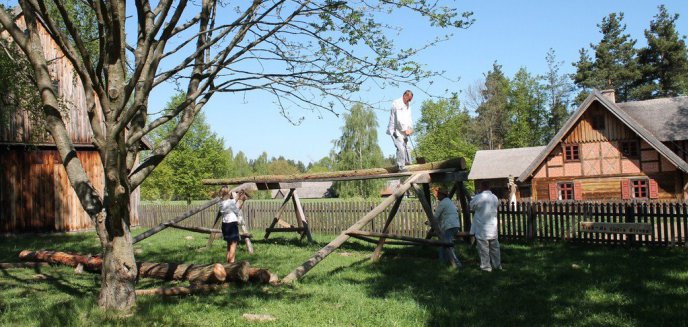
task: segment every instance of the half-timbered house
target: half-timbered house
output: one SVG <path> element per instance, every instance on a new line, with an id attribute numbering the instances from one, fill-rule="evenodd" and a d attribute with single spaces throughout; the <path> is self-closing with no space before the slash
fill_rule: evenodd
<path id="1" fill-rule="evenodd" d="M 519 176 L 519 182 L 532 185 L 532 198 L 536 200 L 606 200 L 639 199 L 688 200 L 688 97 L 667 98 L 621 103 L 616 103 L 613 89 L 607 91 L 593 91 L 580 106 L 544 149 Z"/>

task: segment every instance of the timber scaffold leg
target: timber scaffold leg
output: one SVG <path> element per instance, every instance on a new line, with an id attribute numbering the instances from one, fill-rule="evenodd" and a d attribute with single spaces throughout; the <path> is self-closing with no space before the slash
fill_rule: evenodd
<path id="1" fill-rule="evenodd" d="M 295 269 L 281 281 L 285 283 L 290 283 L 300 278 L 321 261 L 345 242 L 351 237 L 377 244 L 371 257 L 372 261 L 379 261 L 384 244 L 419 245 L 444 247 L 445 251 L 453 251 L 454 243 L 436 240 L 411 237 L 389 233 L 389 228 L 407 191 L 413 188 L 421 204 L 430 224 L 435 231 L 440 230 L 431 208 L 429 182 L 438 182 L 457 181 L 457 188 L 463 185 L 462 181 L 466 178 L 465 173 L 432 174 L 427 172 L 418 172 L 409 177 L 395 190 L 394 194 L 387 198 L 372 210 L 320 250 L 312 257 Z M 363 227 L 369 223 L 389 206 L 392 206 L 384 225 L 382 232 L 363 231 Z M 388 242 L 387 238 L 397 241 Z M 453 260 L 450 265 L 455 266 Z"/>
<path id="2" fill-rule="evenodd" d="M 291 188 L 275 216 L 270 226 L 266 230 L 264 238 L 266 241 L 272 233 L 281 232 L 297 232 L 300 236 L 301 242 L 305 238 L 307 238 L 309 243 L 313 242 L 312 236 L 310 231 L 304 211 L 295 188 Z M 288 223 L 281 218 L 290 200 L 292 202 L 296 218 L 297 226 Z"/>

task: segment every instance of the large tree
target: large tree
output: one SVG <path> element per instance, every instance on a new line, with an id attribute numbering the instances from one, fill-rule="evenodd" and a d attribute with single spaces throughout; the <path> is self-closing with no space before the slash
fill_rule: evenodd
<path id="1" fill-rule="evenodd" d="M 438 161 L 458 157 L 466 158 L 469 168 L 477 148 L 471 143 L 469 135 L 470 117 L 466 109 L 461 109 L 461 105 L 456 94 L 447 99 L 441 99 L 436 101 L 428 100 L 423 102 L 421 106 L 421 116 L 416 123 L 415 127 L 416 137 L 418 141 L 417 148 L 419 155 L 423 157 L 428 161 Z"/>
<path id="2" fill-rule="evenodd" d="M 678 14 L 669 14 L 665 6 L 660 4 L 659 12 L 650 23 L 649 29 L 644 31 L 647 42 L 647 46 L 639 50 L 638 57 L 641 73 L 639 85 L 634 91 L 635 97 L 641 99 L 647 99 L 657 97 L 670 97 L 688 94 L 688 50 L 685 43 L 685 36 L 680 36 L 676 28 L 676 21 L 680 18 Z"/>
<path id="3" fill-rule="evenodd" d="M 335 152 L 334 165 L 337 170 L 348 170 L 381 167 L 384 161 L 383 155 L 378 143 L 377 129 L 378 125 L 375 114 L 371 108 L 367 108 L 360 104 L 355 104 L 349 112 L 344 114 L 344 124 L 340 138 L 334 141 Z M 338 196 L 346 198 L 357 197 L 369 198 L 374 197 L 379 197 L 383 183 L 378 180 L 359 180 L 355 181 L 335 182 L 333 188 Z"/>
<path id="4" fill-rule="evenodd" d="M 508 103 L 507 107 L 509 118 L 509 128 L 505 135 L 505 147 L 510 148 L 534 146 L 539 145 L 543 142 L 543 138 L 546 115 L 544 108 L 544 95 L 536 77 L 532 75 L 522 66 L 517 72 L 511 80 L 508 96 Z"/>
<path id="5" fill-rule="evenodd" d="M 502 71 L 501 66 L 495 62 L 492 69 L 485 76 L 484 84 L 477 91 L 473 92 L 476 99 L 472 100 L 477 107 L 475 111 L 477 115 L 472 125 L 474 143 L 479 145 L 480 149 L 501 149 L 504 145 L 507 132 L 510 126 L 509 114 L 507 109 L 509 89 L 509 81 Z"/>
<path id="6" fill-rule="evenodd" d="M 470 14 L 424 1 L 396 1 L 372 2 L 259 0 L 238 2 L 225 9 L 225 2 L 213 0 L 186 1 L 161 0 L 153 3 L 146 0 L 136 0 L 130 8 L 125 1 L 87 1 L 86 10 L 96 16 L 98 54 L 89 53 L 88 43 L 90 35 L 82 33 L 62 1 L 52 1 L 59 15 L 54 16 L 45 0 L 19 0 L 27 28 L 20 28 L 10 14 L 0 10 L 0 24 L 12 37 L 30 63 L 41 98 L 43 120 L 56 145 L 70 182 L 86 212 L 92 217 L 103 251 L 103 264 L 99 304 L 105 308 L 128 311 L 135 305 L 134 285 L 137 274 L 130 233 L 129 196 L 179 143 L 199 112 L 215 94 L 262 90 L 274 95 L 285 110 L 292 104 L 332 110 L 335 103 L 346 100 L 365 82 L 372 79 L 384 83 L 412 82 L 430 75 L 412 60 L 418 49 L 398 50 L 386 35 L 395 31 L 395 26 L 380 21 L 379 16 L 404 10 L 425 17 L 432 26 L 464 28 L 471 24 Z M 42 23 L 78 74 L 78 83 L 84 88 L 94 145 L 99 152 L 105 175 L 103 192 L 96 190 L 76 155 L 76 150 L 69 137 L 40 42 L 39 28 Z M 172 110 L 160 116 L 151 116 L 148 110 L 151 90 L 165 83 L 176 83 L 186 94 L 185 100 Z M 157 144 L 147 159 L 135 165 L 142 137 L 167 122 L 175 122 L 169 136 Z"/>
<path id="7" fill-rule="evenodd" d="M 572 64 L 578 69 L 573 77 L 574 83 L 582 90 L 577 99 L 583 98 L 592 88 L 601 89 L 615 89 L 617 99 L 622 102 L 632 99 L 631 91 L 639 76 L 635 46 L 636 40 L 632 39 L 629 34 L 625 34 L 626 26 L 623 22 L 624 13 L 611 13 L 597 25 L 602 34 L 602 38 L 599 43 L 590 45 L 595 54 L 594 61 L 590 58 L 585 49 L 581 49 L 579 62 Z"/>

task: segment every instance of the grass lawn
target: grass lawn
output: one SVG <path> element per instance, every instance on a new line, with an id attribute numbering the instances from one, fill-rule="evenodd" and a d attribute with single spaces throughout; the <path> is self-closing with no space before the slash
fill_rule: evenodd
<path id="1" fill-rule="evenodd" d="M 684 249 L 648 248 L 610 248 L 565 244 L 502 244 L 505 272 L 482 273 L 478 268 L 476 249 L 460 245 L 458 251 L 466 267 L 455 272 L 436 263 L 436 250 L 427 248 L 388 248 L 379 264 L 371 264 L 368 259 L 374 247 L 368 244 L 350 242 L 331 255 L 293 286 L 236 286 L 213 294 L 171 298 L 139 297 L 136 315 L 123 319 L 113 318 L 98 308 L 95 302 L 99 287 L 99 276 L 87 273 L 76 275 L 70 267 L 48 267 L 40 269 L 0 269 L 0 326 L 108 325 L 151 326 L 370 326 L 471 325 L 475 326 L 520 325 L 534 326 L 573 325 L 627 326 L 632 325 L 688 325 L 688 252 Z M 208 263 L 223 261 L 224 243 L 217 240 L 211 250 L 205 250 L 206 235 L 168 229 L 136 245 L 139 261 Z M 283 277 L 332 238 L 326 235 L 315 235 L 317 245 L 298 244 L 295 235 L 279 234 L 268 241 L 254 241 L 256 254 L 249 257 L 242 245 L 238 256 L 255 266 L 267 268 Z M 98 244 L 94 233 L 0 237 L 0 262 L 15 262 L 21 249 L 51 249 L 89 253 L 98 253 Z M 241 317 L 244 313 L 273 315 L 277 320 L 269 322 L 248 321 Z M 147 288 L 170 284 L 144 279 L 137 288 Z"/>

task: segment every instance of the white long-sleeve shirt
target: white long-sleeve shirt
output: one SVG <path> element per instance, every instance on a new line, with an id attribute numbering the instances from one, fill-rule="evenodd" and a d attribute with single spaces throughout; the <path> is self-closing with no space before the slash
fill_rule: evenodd
<path id="1" fill-rule="evenodd" d="M 226 199 L 221 202 L 220 209 L 220 213 L 222 218 L 222 222 L 225 223 L 238 222 L 238 217 L 240 212 L 235 199 Z"/>
<path id="2" fill-rule="evenodd" d="M 396 134 L 399 139 L 402 135 L 406 135 L 403 132 L 412 128 L 413 123 L 412 121 L 411 108 L 410 104 L 406 105 L 403 100 L 403 97 L 397 99 L 392 102 L 392 106 L 390 110 L 390 118 L 388 126 L 387 134 L 392 135 Z"/>
<path id="3" fill-rule="evenodd" d="M 497 212 L 499 200 L 491 191 L 487 190 L 473 196 L 470 202 L 470 208 L 474 210 L 473 221 L 471 227 L 470 233 L 475 235 L 476 239 L 485 240 L 497 239 L 498 233 Z"/>

